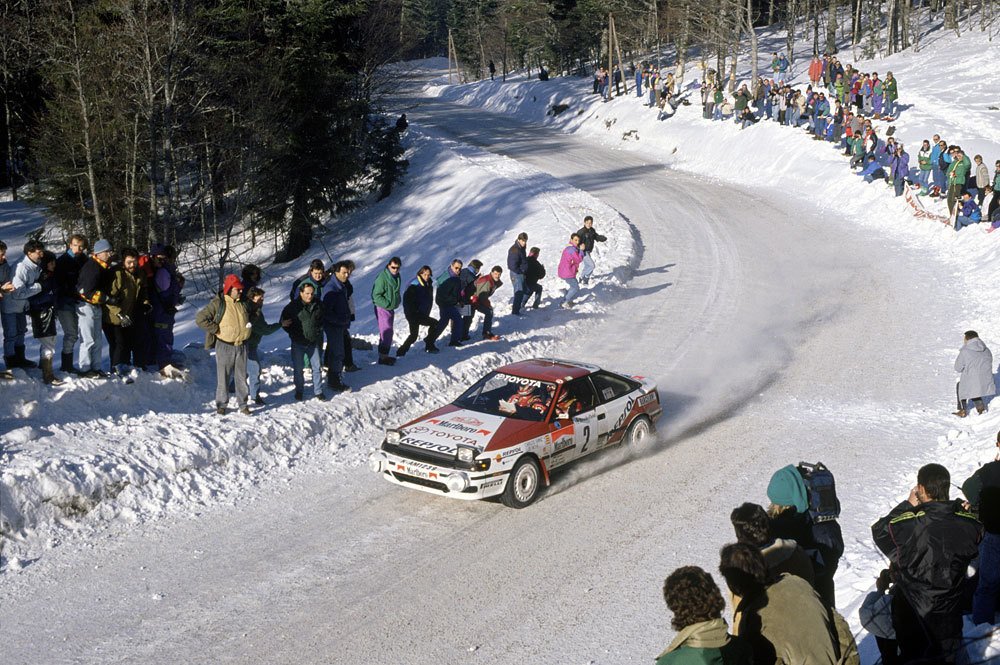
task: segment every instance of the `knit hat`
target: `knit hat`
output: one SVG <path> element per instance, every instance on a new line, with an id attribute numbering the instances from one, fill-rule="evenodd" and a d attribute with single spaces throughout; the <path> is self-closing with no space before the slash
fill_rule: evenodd
<path id="1" fill-rule="evenodd" d="M 152 256 L 166 256 L 165 246 L 161 243 L 156 243 L 151 246 L 149 254 Z"/>
<path id="2" fill-rule="evenodd" d="M 799 513 L 805 513 L 808 509 L 808 499 L 805 484 L 801 476 L 795 466 L 789 465 L 780 469 L 773 474 L 767 488 L 767 496 L 774 505 L 794 506 Z"/>
<path id="3" fill-rule="evenodd" d="M 320 289 L 319 285 L 311 278 L 304 278 L 300 283 L 298 287 L 298 291 L 300 292 L 307 286 L 311 286 L 317 293 Z"/>
<path id="4" fill-rule="evenodd" d="M 93 254 L 99 254 L 103 252 L 112 252 L 112 245 L 108 240 L 104 239 L 99 239 L 95 244 L 93 250 Z"/>
<path id="5" fill-rule="evenodd" d="M 224 294 L 228 295 L 233 288 L 243 290 L 244 287 L 242 282 L 238 276 L 234 274 L 228 274 L 224 281 L 223 290 Z"/>

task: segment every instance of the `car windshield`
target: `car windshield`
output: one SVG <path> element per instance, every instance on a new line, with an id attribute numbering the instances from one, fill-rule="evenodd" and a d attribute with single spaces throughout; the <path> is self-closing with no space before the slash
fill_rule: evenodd
<path id="1" fill-rule="evenodd" d="M 482 413 L 529 421 L 543 421 L 547 413 L 551 400 L 556 388 L 555 384 L 497 372 L 488 375 L 475 384 L 453 403 L 462 408 Z"/>

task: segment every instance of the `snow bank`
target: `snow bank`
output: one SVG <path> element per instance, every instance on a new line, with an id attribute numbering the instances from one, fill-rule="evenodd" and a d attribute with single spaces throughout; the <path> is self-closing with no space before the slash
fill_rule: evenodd
<path id="1" fill-rule="evenodd" d="M 702 119 L 699 92 L 689 73 L 684 95 L 691 102 L 663 121 L 633 93 L 604 103 L 592 91 L 590 78 L 558 78 L 543 82 L 522 79 L 448 86 L 438 78 L 428 89 L 429 94 L 577 134 L 615 149 L 640 151 L 651 160 L 713 179 L 800 199 L 856 226 L 859 233 L 878 234 L 902 250 L 928 247 L 942 264 L 953 267 L 953 291 L 963 297 L 965 316 L 948 331 L 918 330 L 914 334 L 936 336 L 941 352 L 932 361 L 948 371 L 961 342 L 961 331 L 975 328 L 994 351 L 1000 349 L 1000 232 L 988 234 L 983 224 L 957 232 L 939 222 L 914 216 L 912 207 L 883 184 L 866 184 L 849 170 L 846 158 L 829 143 L 814 141 L 807 133 L 764 121 L 742 131 L 734 122 L 713 122 Z M 914 167 L 920 141 L 937 133 L 950 143 L 959 144 L 971 155 L 982 154 L 992 178 L 994 162 L 1000 158 L 1000 81 L 985 81 L 981 62 L 1000 61 L 1000 43 L 988 43 L 974 32 L 961 39 L 942 37 L 926 42 L 920 53 L 906 52 L 881 60 L 857 63 L 861 71 L 893 72 L 899 83 L 902 116 L 896 122 L 877 122 L 882 137 L 890 124 L 896 126 L 895 136 L 905 144 Z M 914 416 L 941 432 L 934 452 L 893 464 L 899 471 L 878 488 L 864 488 L 869 514 L 851 516 L 844 528 L 848 547 L 837 576 L 840 606 L 861 638 L 865 635 L 856 611 L 885 562 L 862 530 L 907 496 L 919 466 L 933 461 L 946 464 L 958 484 L 996 453 L 993 443 L 1000 425 L 1000 410 L 960 421 L 946 414 L 955 408 L 944 395 L 929 408 L 918 407 Z M 1000 638 L 982 638 L 983 628 L 966 627 L 974 663 L 1000 656 Z M 830 413 L 829 417 L 861 424 L 874 417 L 883 428 L 886 415 Z M 871 639 L 861 645 L 865 662 L 874 662 L 878 654 Z M 922 200 L 931 213 L 946 215 L 944 201 Z M 740 218 L 740 201 L 730 202 L 734 219 Z M 977 58 L 954 58 L 953 53 L 974 51 Z M 850 55 L 842 52 L 841 62 L 850 62 Z M 805 88 L 802 75 L 795 82 Z M 814 410 L 807 417 L 823 417 Z M 805 71 L 808 59 L 797 68 Z M 749 79 L 745 70 L 739 82 Z"/>
<path id="2" fill-rule="evenodd" d="M 357 350 L 354 359 L 364 370 L 345 377 L 356 390 L 327 402 L 294 403 L 285 334 L 280 332 L 262 342 L 262 390 L 268 405 L 251 416 L 213 416 L 215 368 L 192 321 L 206 294 L 192 294 L 178 318 L 177 348 L 185 347 L 191 382 L 162 380 L 157 374 L 139 376 L 134 384 L 73 378 L 60 388 L 43 387 L 35 373 L 15 369 L 16 381 L 0 386 L 0 462 L 0 562 L 6 570 L 17 570 L 72 535 L 79 540 L 112 523 L 127 525 L 163 514 L 190 514 L 209 502 L 238 500 L 242 490 L 266 477 L 286 477 L 300 467 L 350 469 L 362 464 L 386 425 L 398 424 L 451 399 L 484 372 L 502 363 L 551 353 L 552 346 L 589 317 L 605 311 L 601 299 L 627 282 L 640 254 L 631 229 L 617 213 L 594 198 L 513 161 L 466 147 L 411 134 L 408 138 L 411 166 L 405 182 L 390 199 L 335 223 L 314 247 L 315 253 L 354 259 L 358 320 L 351 331 L 374 342 L 375 327 L 367 296 L 376 277 L 392 254 L 402 256 L 405 285 L 425 263 L 441 276 L 453 257 L 506 267 L 506 252 L 518 232 L 526 231 L 550 273 L 543 282 L 547 303 L 562 286 L 554 267 L 570 233 L 581 226 L 583 215 L 593 214 L 609 240 L 601 246 L 594 288 L 584 291 L 580 306 L 570 312 L 551 307 L 532 312 L 524 319 L 509 318 L 509 286 L 498 293 L 496 331 L 505 338 L 499 343 L 481 343 L 431 356 L 414 351 L 392 368 L 374 365 L 374 351 Z M 265 266 L 266 317 L 273 322 L 286 302 L 290 286 L 312 256 L 307 255 L 290 267 Z M 0 234 L 12 247 L 43 220 L 39 212 L 17 203 L 0 204 Z M 401 312 L 396 327 L 396 344 L 407 336 Z"/>

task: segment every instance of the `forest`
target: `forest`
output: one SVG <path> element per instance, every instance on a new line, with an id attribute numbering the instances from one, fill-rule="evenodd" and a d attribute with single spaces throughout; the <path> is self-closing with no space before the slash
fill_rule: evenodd
<path id="1" fill-rule="evenodd" d="M 462 80 L 486 78 L 491 61 L 501 78 L 513 70 L 546 68 L 552 75 L 589 73 L 608 58 L 609 15 L 625 63 L 670 53 L 681 73 L 688 61 L 729 74 L 757 47 L 754 29 L 770 25 L 787 31 L 785 50 L 791 60 L 850 47 L 859 58 L 914 48 L 932 31 L 978 32 L 991 41 L 1000 29 L 992 0 L 271 0 L 5 0 L 0 7 L 0 157 L 4 162 L 0 186 L 12 196 L 44 205 L 62 227 L 143 247 L 155 242 L 224 241 L 220 265 L 228 259 L 229 240 L 237 234 L 274 238 L 281 261 L 297 257 L 308 247 L 317 224 L 372 197 L 386 197 L 407 167 L 393 119 L 384 115 L 386 96 L 398 88 L 390 63 L 452 53 Z"/>

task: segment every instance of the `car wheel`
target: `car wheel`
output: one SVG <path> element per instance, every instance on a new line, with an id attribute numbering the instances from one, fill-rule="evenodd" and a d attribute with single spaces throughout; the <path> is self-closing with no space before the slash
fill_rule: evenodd
<path id="1" fill-rule="evenodd" d="M 542 475 L 539 465 L 533 457 L 527 456 L 521 458 L 515 466 L 507 480 L 507 484 L 501 498 L 502 502 L 508 507 L 520 509 L 528 506 L 536 500 L 541 490 Z"/>
<path id="2" fill-rule="evenodd" d="M 642 446 L 652 435 L 652 426 L 648 418 L 640 416 L 633 421 L 629 427 L 624 438 L 625 445 L 630 448 L 637 448 Z"/>

